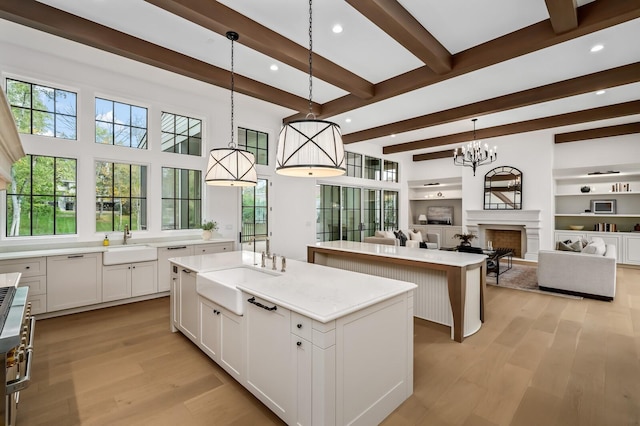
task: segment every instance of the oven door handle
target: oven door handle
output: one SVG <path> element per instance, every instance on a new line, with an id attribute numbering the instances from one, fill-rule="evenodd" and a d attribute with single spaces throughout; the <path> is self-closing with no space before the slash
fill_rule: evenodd
<path id="1" fill-rule="evenodd" d="M 6 390 L 5 394 L 8 395 L 18 392 L 28 387 L 30 383 L 31 378 L 31 374 L 33 353 L 33 340 L 36 320 L 33 315 L 30 319 L 30 337 L 29 346 L 25 350 L 25 361 L 26 365 L 25 372 L 24 376 L 18 379 L 8 381 L 6 385 Z"/>

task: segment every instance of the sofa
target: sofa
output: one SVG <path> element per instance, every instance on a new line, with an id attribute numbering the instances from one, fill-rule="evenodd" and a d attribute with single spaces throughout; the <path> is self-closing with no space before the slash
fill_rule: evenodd
<path id="1" fill-rule="evenodd" d="M 403 234 L 407 237 L 405 244 L 408 247 L 419 248 L 422 242 L 423 248 L 432 249 L 439 249 L 440 245 L 439 234 L 431 233 L 422 234 L 421 232 L 415 232 L 402 230 Z M 401 239 L 398 238 L 393 231 L 376 231 L 375 236 L 365 237 L 363 242 L 367 243 L 399 246 L 403 245 Z"/>
<path id="2" fill-rule="evenodd" d="M 551 291 L 582 296 L 603 300 L 614 300 L 616 289 L 616 245 L 600 243 L 605 246 L 604 254 L 572 251 L 548 250 L 540 250 L 538 254 L 538 285 L 541 290 Z"/>

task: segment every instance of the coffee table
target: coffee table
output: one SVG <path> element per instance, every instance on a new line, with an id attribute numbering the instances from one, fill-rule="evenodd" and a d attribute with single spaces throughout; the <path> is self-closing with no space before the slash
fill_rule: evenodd
<path id="1" fill-rule="evenodd" d="M 483 250 L 483 253 L 488 256 L 487 263 L 487 276 L 492 276 L 489 274 L 494 273 L 496 278 L 496 284 L 499 285 L 499 276 L 512 268 L 512 264 L 513 252 L 511 249 L 497 249 L 495 250 Z"/>

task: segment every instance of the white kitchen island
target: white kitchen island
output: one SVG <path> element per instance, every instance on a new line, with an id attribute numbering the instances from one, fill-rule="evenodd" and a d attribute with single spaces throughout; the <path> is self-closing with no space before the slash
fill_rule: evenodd
<path id="1" fill-rule="evenodd" d="M 340 425 L 347 424 L 377 425 L 413 393 L 413 296 L 414 284 L 291 260 L 287 260 L 286 272 L 282 272 L 280 259 L 274 272 L 270 259 L 266 268 L 259 268 L 260 256 L 249 251 L 172 258 L 171 325 L 173 330 L 179 330 L 288 424 Z M 241 291 L 242 305 L 238 306 L 226 301 L 221 304 L 216 299 L 224 299 L 205 277 L 221 276 L 214 271 L 229 271 L 236 268 L 254 271 L 241 276 L 260 278 L 242 280 L 236 284 Z"/>

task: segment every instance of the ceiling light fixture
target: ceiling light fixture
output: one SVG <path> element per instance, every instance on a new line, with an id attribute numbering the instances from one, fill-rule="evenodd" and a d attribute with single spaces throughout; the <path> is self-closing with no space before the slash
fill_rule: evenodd
<path id="1" fill-rule="evenodd" d="M 343 31 L 343 27 L 339 24 L 335 24 L 332 28 L 333 33 L 338 34 L 342 32 Z"/>
<path id="2" fill-rule="evenodd" d="M 595 53 L 600 51 L 604 49 L 604 46 L 601 44 L 595 44 L 590 50 L 591 53 Z"/>
<path id="3" fill-rule="evenodd" d="M 306 177 L 328 177 L 342 175 L 346 172 L 344 150 L 340 128 L 337 124 L 329 121 L 318 120 L 313 113 L 312 90 L 312 58 L 313 54 L 312 47 L 312 0 L 309 0 L 309 112 L 303 120 L 297 120 L 286 123 L 281 130 L 279 138 L 276 156 L 276 173 L 287 176 Z"/>
<path id="4" fill-rule="evenodd" d="M 277 71 L 279 69 L 277 65 L 276 64 L 272 64 L 270 67 L 270 70 L 275 71 Z"/>
<path id="5" fill-rule="evenodd" d="M 352 119 L 350 118 L 346 118 L 345 121 L 347 123 L 351 123 Z"/>
<path id="6" fill-rule="evenodd" d="M 255 167 L 255 157 L 253 153 L 245 150 L 237 149 L 234 140 L 234 48 L 234 41 L 237 41 L 239 37 L 238 33 L 229 30 L 225 35 L 231 42 L 231 139 L 227 148 L 217 148 L 210 151 L 205 181 L 208 185 L 217 186 L 255 186 L 257 183 L 257 175 Z"/>
<path id="7" fill-rule="evenodd" d="M 477 119 L 472 119 L 473 125 L 473 141 L 462 147 L 454 149 L 454 164 L 461 166 L 472 167 L 474 177 L 475 176 L 476 168 L 481 165 L 491 163 L 497 159 L 497 147 L 489 149 L 487 144 L 481 145 L 481 141 L 476 140 L 476 123 Z"/>
<path id="8" fill-rule="evenodd" d="M 602 95 L 606 93 L 606 90 L 602 89 L 603 90 L 599 90 L 594 93 L 597 95 Z"/>

